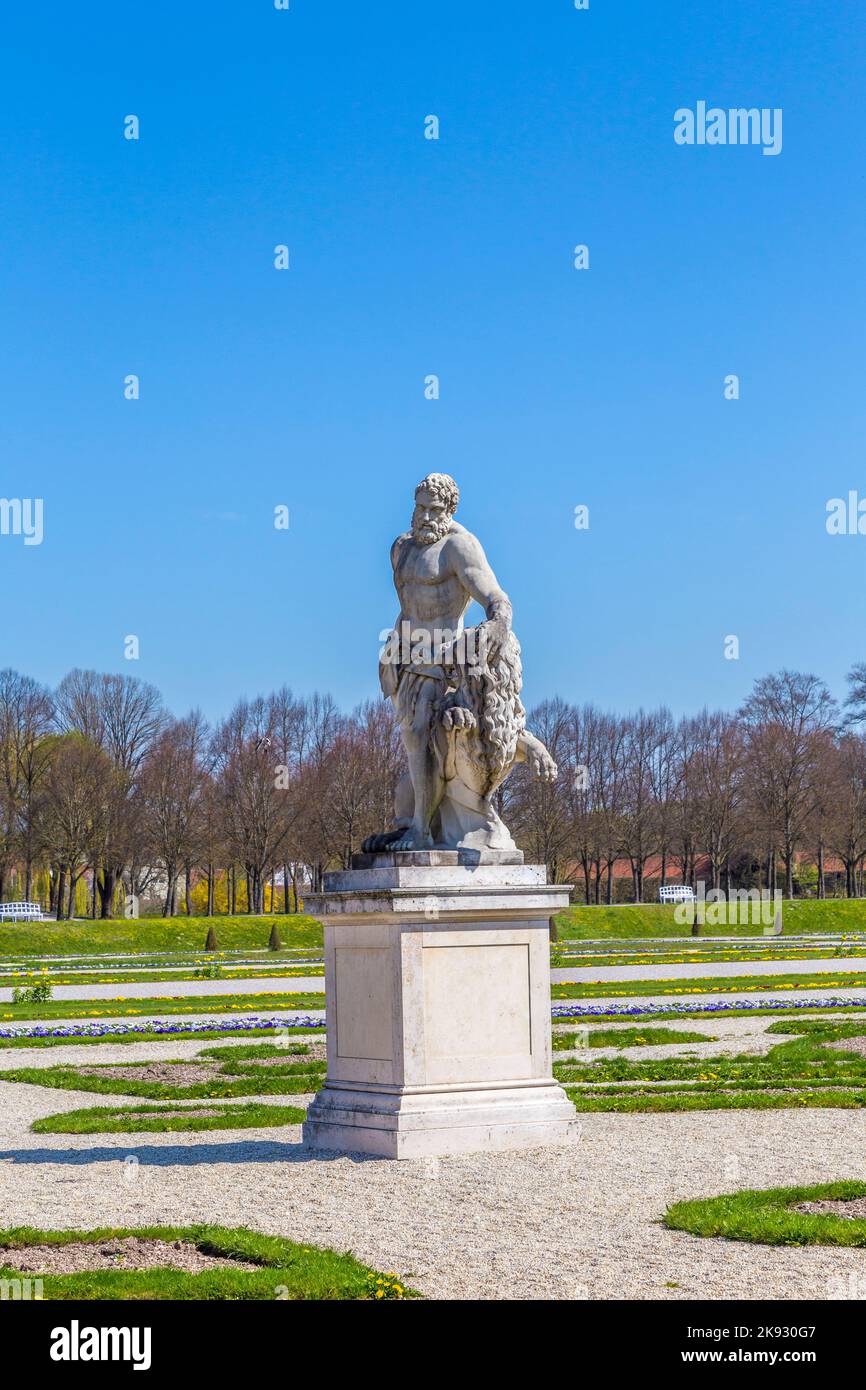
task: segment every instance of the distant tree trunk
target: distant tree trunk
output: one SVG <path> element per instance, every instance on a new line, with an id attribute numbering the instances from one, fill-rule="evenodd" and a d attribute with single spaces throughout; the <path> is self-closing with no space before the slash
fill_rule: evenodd
<path id="1" fill-rule="evenodd" d="M 68 904 L 66 914 L 66 920 L 71 920 L 75 917 L 76 895 L 76 890 L 80 875 L 70 869 L 70 874 L 68 898 Z"/>
<path id="2" fill-rule="evenodd" d="M 190 882 L 191 878 L 191 866 L 187 863 L 184 870 L 185 882 L 185 901 L 186 913 L 188 917 L 192 915 L 191 895 L 190 890 L 191 886 Z"/>
<path id="3" fill-rule="evenodd" d="M 97 904 L 98 900 L 97 883 L 97 866 L 95 863 L 92 867 L 91 894 L 91 919 L 96 921 L 97 915 Z"/>
<path id="4" fill-rule="evenodd" d="M 57 920 L 62 920 L 64 912 L 66 875 L 65 866 L 61 864 L 59 868 L 57 882 L 57 893 L 55 909 Z"/>
<path id="5" fill-rule="evenodd" d="M 102 919 L 111 919 L 113 915 L 113 906 L 117 877 L 117 868 L 105 866 L 98 882 L 98 888 L 101 904 L 101 910 L 100 914 Z"/>
<path id="6" fill-rule="evenodd" d="M 817 892 L 818 898 L 823 900 L 825 897 L 825 885 L 824 881 L 825 869 L 825 850 L 823 840 L 818 845 L 818 879 Z"/>
<path id="7" fill-rule="evenodd" d="M 214 866 L 213 861 L 209 861 L 207 867 L 207 902 L 206 915 L 210 917 L 214 916 L 214 907 L 215 897 L 214 892 L 215 888 L 214 881 Z"/>
<path id="8" fill-rule="evenodd" d="M 163 913 L 165 917 L 174 917 L 176 905 L 176 890 L 178 871 L 174 864 L 166 863 L 166 875 L 167 879 Z"/>

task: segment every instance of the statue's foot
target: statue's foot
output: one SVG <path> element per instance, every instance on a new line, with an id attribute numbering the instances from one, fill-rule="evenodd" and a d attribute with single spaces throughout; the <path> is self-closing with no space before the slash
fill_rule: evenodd
<path id="1" fill-rule="evenodd" d="M 552 782 L 556 781 L 558 774 L 557 765 L 545 747 L 539 743 L 538 748 L 529 747 L 527 754 L 527 760 L 533 776 L 541 781 Z"/>
<path id="2" fill-rule="evenodd" d="M 375 853 L 384 851 L 392 847 L 393 841 L 398 838 L 404 833 L 402 828 L 397 828 L 386 832 L 377 833 L 366 838 L 362 843 L 362 852 L 367 853 Z"/>
<path id="3" fill-rule="evenodd" d="M 393 840 L 388 848 L 394 851 L 407 851 L 432 849 L 434 845 L 433 838 L 429 833 L 425 834 L 410 829 L 401 833 L 398 839 Z"/>
<path id="4" fill-rule="evenodd" d="M 460 706 L 451 706 L 443 712 L 441 719 L 442 727 L 446 732 L 459 731 L 469 731 L 477 728 L 477 721 L 473 712 L 467 708 Z"/>

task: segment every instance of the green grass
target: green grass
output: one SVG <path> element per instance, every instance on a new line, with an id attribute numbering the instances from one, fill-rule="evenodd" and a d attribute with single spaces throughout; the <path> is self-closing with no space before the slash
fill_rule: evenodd
<path id="1" fill-rule="evenodd" d="M 201 972 L 210 962 L 203 962 L 199 965 L 174 970 L 120 969 L 66 972 L 39 970 L 11 971 L 0 977 L 0 987 L 24 987 L 47 983 L 52 986 L 83 986 L 106 983 L 122 985 L 134 983 L 174 983 L 209 978 L 238 981 L 268 978 L 288 979 L 300 977 L 324 976 L 322 965 L 299 966 L 289 962 L 283 965 L 265 963 L 253 969 L 238 969 L 222 962 L 220 974 L 214 977 L 206 976 Z"/>
<path id="2" fill-rule="evenodd" d="M 793 1205 L 820 1200 L 850 1200 L 866 1196 L 866 1182 L 845 1181 L 814 1186 L 745 1191 L 711 1198 L 679 1202 L 669 1207 L 664 1218 L 665 1226 L 701 1237 L 717 1237 L 774 1245 L 802 1245 L 813 1244 L 850 1247 L 866 1247 L 866 1220 L 832 1215 L 814 1215 L 791 1211 Z"/>
<path id="3" fill-rule="evenodd" d="M 580 983 L 553 983 L 551 989 L 551 997 L 554 1002 L 566 999 L 623 998 L 676 995 L 740 993 L 764 991 L 857 988 L 866 987 L 866 971 L 847 971 L 813 975 L 785 975 L 697 977 L 688 980 L 674 975 L 669 978 L 626 981 L 604 981 Z"/>
<path id="4" fill-rule="evenodd" d="M 43 1276 L 43 1297 L 50 1300 L 287 1300 L 375 1299 L 377 1289 L 387 1287 L 384 1299 L 417 1296 L 403 1281 L 370 1269 L 351 1256 L 244 1229 L 196 1225 L 185 1227 L 104 1228 L 88 1231 L 44 1231 L 24 1226 L 0 1231 L 0 1278 L 26 1278 L 3 1264 L 3 1249 L 45 1244 L 60 1245 L 81 1241 L 96 1242 L 132 1236 L 170 1241 L 189 1240 L 205 1253 L 254 1262 L 262 1267 L 253 1271 L 216 1268 L 195 1275 L 165 1268 L 140 1271 L 116 1269 L 85 1273 Z"/>
<path id="5" fill-rule="evenodd" d="M 85 1133 L 194 1132 L 206 1130 L 246 1129 L 294 1125 L 302 1122 L 306 1112 L 302 1107 L 261 1104 L 242 1104 L 238 1105 L 216 1105 L 212 1107 L 217 1113 L 212 1116 L 191 1116 L 183 1108 L 168 1106 L 147 1106 L 139 1108 L 103 1106 L 73 1110 L 45 1117 L 32 1122 L 31 1131 L 38 1133 Z"/>
<path id="6" fill-rule="evenodd" d="M 604 967 L 626 965 L 656 965 L 738 963 L 757 961 L 776 961 L 783 964 L 788 961 L 832 959 L 836 957 L 857 958 L 866 957 L 866 945 L 845 942 L 828 944 L 822 942 L 811 946 L 765 949 L 758 947 L 719 946 L 708 948 L 667 951 L 659 948 L 647 948 L 637 951 L 622 949 L 601 954 L 578 950 L 567 953 L 553 952 L 551 959 L 551 968 L 555 969 Z"/>
<path id="7" fill-rule="evenodd" d="M 644 1028 L 600 1029 L 590 1031 L 586 1040 L 579 1039 L 577 1033 L 557 1033 L 553 1035 L 553 1050 L 571 1050 L 577 1047 L 599 1048 L 618 1047 L 624 1048 L 713 1041 L 713 1036 L 695 1032 L 679 1031 L 672 1029 L 648 1025 Z"/>
<path id="8" fill-rule="evenodd" d="M 205 1082 L 173 1085 L 169 1083 L 129 1078 L 88 1074 L 69 1064 L 46 1068 L 25 1067 L 0 1072 L 0 1081 L 19 1082 L 51 1088 L 82 1091 L 110 1095 L 127 1095 L 159 1100 L 221 1099 L 254 1095 L 271 1095 L 302 1094 L 317 1090 L 326 1072 L 326 1063 L 309 1060 L 291 1062 L 287 1059 L 283 1066 L 263 1068 L 250 1061 L 213 1063 L 213 1078 Z M 109 1067 L 138 1068 L 142 1063 L 112 1063 Z M 172 1059 L 160 1065 L 184 1065 L 180 1060 Z"/>
<path id="9" fill-rule="evenodd" d="M 639 905 L 592 906 L 574 905 L 556 916 L 556 926 L 561 940 L 585 938 L 691 937 L 691 925 L 675 921 L 675 905 L 654 903 Z M 782 902 L 783 935 L 804 935 L 817 932 L 830 934 L 866 930 L 866 899 L 829 899 L 825 900 L 793 899 Z M 700 929 L 700 936 L 763 936 L 762 925 L 716 926 L 705 924 Z"/>
<path id="10" fill-rule="evenodd" d="M 210 926 L 214 928 L 221 950 L 265 949 L 275 922 L 285 948 L 323 948 L 323 926 L 317 919 L 303 914 L 260 916 L 151 918 L 98 920 L 79 919 L 68 922 L 12 923 L 0 925 L 0 952 L 10 957 L 81 955 L 138 952 L 197 952 L 202 950 Z"/>
<path id="11" fill-rule="evenodd" d="M 743 1109 L 756 1110 L 817 1108 L 824 1109 L 833 1108 L 854 1109 L 866 1107 L 866 1092 L 840 1089 L 815 1092 L 803 1091 L 773 1094 L 762 1091 L 729 1091 L 704 1094 L 697 1089 L 670 1091 L 660 1088 L 644 1091 L 638 1089 L 607 1094 L 588 1094 L 582 1090 L 566 1086 L 566 1093 L 579 1113 L 662 1113 Z"/>
<path id="12" fill-rule="evenodd" d="M 802 1032 L 803 1019 L 797 1036 L 772 1048 L 767 1055 L 691 1059 L 633 1060 L 622 1057 L 608 1058 L 591 1064 L 567 1060 L 555 1064 L 554 1072 L 579 1110 L 593 1111 L 654 1112 L 681 1110 L 800 1108 L 861 1108 L 866 1106 L 866 1059 L 857 1053 L 827 1048 L 826 1044 L 866 1034 L 866 1021 L 831 1023 Z"/>
<path id="13" fill-rule="evenodd" d="M 0 1021 L 101 1018 L 117 1019 L 142 1016 L 160 1016 L 191 1013 L 208 1015 L 239 1011 L 271 1012 L 291 1010 L 325 1009 L 325 992 L 305 993 L 288 991 L 273 993 L 247 993 L 188 996 L 155 996 L 131 1000 L 121 995 L 109 999 L 52 1001 L 41 1004 L 0 1004 Z"/>

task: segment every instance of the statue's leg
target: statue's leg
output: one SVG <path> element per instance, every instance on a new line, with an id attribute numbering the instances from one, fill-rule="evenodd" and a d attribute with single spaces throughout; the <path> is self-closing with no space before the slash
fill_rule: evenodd
<path id="1" fill-rule="evenodd" d="M 389 847 L 393 849 L 419 849 L 432 848 L 434 842 L 429 825 L 444 795 L 444 782 L 440 764 L 432 748 L 431 731 L 435 702 L 440 693 L 437 682 L 431 679 L 424 679 L 419 684 L 410 718 L 403 720 L 401 730 L 406 751 L 413 796 L 412 823 Z"/>

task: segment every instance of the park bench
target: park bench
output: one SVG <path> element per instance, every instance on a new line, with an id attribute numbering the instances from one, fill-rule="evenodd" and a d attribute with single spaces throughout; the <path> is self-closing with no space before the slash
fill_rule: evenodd
<path id="1" fill-rule="evenodd" d="M 0 922 L 7 921 L 43 921 L 44 917 L 40 903 L 25 901 L 0 903 Z"/>
<path id="2" fill-rule="evenodd" d="M 695 902 L 695 891 L 688 885 L 667 885 L 659 888 L 659 901 L 663 903 L 674 903 Z"/>

